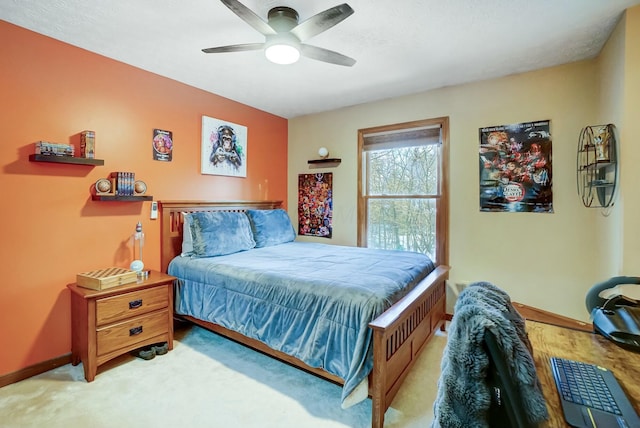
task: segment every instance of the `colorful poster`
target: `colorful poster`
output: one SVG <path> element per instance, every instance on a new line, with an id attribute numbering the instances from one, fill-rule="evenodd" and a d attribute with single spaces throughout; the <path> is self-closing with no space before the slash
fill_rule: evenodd
<path id="1" fill-rule="evenodd" d="M 172 132 L 158 129 L 153 129 L 153 138 L 152 142 L 153 150 L 153 159 L 160 161 L 166 161 L 170 162 L 172 158 L 173 145 Z"/>
<path id="2" fill-rule="evenodd" d="M 299 174 L 298 205 L 298 216 L 299 222 L 298 235 L 314 236 L 332 238 L 332 173 L 317 173 L 315 174 Z"/>
<path id="3" fill-rule="evenodd" d="M 535 212 L 552 213 L 552 142 L 550 132 L 550 120 L 480 128 L 479 170 L 480 174 L 480 210 L 491 212 Z"/>
<path id="4" fill-rule="evenodd" d="M 247 159 L 247 128 L 244 126 L 204 116 L 202 120 L 201 163 L 201 174 L 223 175 L 239 177 L 246 177 L 247 169 L 246 163 Z"/>

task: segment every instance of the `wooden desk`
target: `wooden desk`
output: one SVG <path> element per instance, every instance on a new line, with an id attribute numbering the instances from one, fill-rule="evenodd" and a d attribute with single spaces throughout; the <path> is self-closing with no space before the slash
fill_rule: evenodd
<path id="1" fill-rule="evenodd" d="M 564 420 L 560 403 L 550 365 L 549 358 L 555 356 L 599 365 L 612 371 L 624 389 L 638 414 L 640 414 L 640 354 L 629 351 L 618 346 L 597 334 L 526 320 L 528 334 L 534 350 L 534 358 L 538 376 L 542 385 L 550 416 L 550 420 L 540 426 L 545 427 L 562 427 L 567 426 Z"/>

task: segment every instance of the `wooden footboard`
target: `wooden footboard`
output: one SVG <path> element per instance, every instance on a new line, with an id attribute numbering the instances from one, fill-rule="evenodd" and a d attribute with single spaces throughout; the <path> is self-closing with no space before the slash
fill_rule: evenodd
<path id="1" fill-rule="evenodd" d="M 385 413 L 417 358 L 437 329 L 445 323 L 445 282 L 450 268 L 441 265 L 428 276 L 409 294 L 369 324 L 373 331 L 373 352 L 374 356 L 373 369 L 369 377 L 369 394 L 372 400 L 372 428 L 383 428 Z M 271 348 L 261 342 L 215 324 L 188 316 L 180 316 L 193 323 L 288 363 L 338 384 L 344 384 L 342 379 L 324 370 L 312 367 L 297 358 Z"/>
<path id="2" fill-rule="evenodd" d="M 374 365 L 370 378 L 369 392 L 372 399 L 372 428 L 382 428 L 384 424 L 384 414 L 391 404 L 401 385 L 425 345 L 437 329 L 445 323 L 445 282 L 448 276 L 449 266 L 439 266 L 406 296 L 369 324 L 374 334 L 373 343 Z"/>
<path id="3" fill-rule="evenodd" d="M 374 356 L 373 369 L 369 377 L 369 394 L 372 400 L 372 428 L 382 428 L 384 423 L 384 415 L 417 357 L 437 329 L 445 324 L 445 281 L 448 276 L 449 266 L 439 266 L 424 279 L 406 296 L 369 324 L 373 331 L 373 352 Z M 192 201 L 159 201 L 161 226 L 161 270 L 166 272 L 170 261 L 181 253 L 183 212 L 208 211 L 242 211 L 248 209 L 273 209 L 281 206 L 281 201 L 234 201 L 230 202 Z M 217 325 L 190 317 L 184 317 L 197 324 L 218 333 L 305 370 L 337 383 L 344 383 L 341 379 L 321 369 L 311 367 L 295 358 L 270 348 L 263 343 Z"/>

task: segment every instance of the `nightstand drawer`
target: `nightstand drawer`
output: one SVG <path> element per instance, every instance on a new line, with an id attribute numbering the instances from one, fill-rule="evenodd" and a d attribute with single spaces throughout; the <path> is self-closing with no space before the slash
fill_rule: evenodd
<path id="1" fill-rule="evenodd" d="M 168 312 L 165 310 L 141 316 L 132 319 L 97 331 L 97 355 L 103 355 L 115 350 L 128 347 L 135 344 L 163 333 L 167 333 L 168 327 L 167 322 Z"/>
<path id="2" fill-rule="evenodd" d="M 109 323 L 168 307 L 168 295 L 166 287 L 155 287 L 149 289 L 141 290 L 111 297 L 104 298 L 96 300 L 96 325 L 100 326 Z"/>

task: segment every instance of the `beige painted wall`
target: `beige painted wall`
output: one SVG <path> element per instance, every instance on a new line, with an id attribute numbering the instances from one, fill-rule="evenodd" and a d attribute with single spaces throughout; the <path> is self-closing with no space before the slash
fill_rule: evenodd
<path id="1" fill-rule="evenodd" d="M 619 141 L 620 181 L 619 194 L 614 208 L 608 216 L 599 216 L 597 223 L 599 238 L 600 257 L 605 261 L 605 276 L 626 275 L 633 276 L 640 275 L 638 264 L 640 253 L 638 213 L 640 209 L 640 189 L 637 184 L 640 179 L 640 172 L 637 167 L 640 160 L 640 150 L 636 149 L 640 131 L 640 5 L 627 11 L 607 42 L 597 60 L 599 84 L 598 115 L 599 123 L 613 123 L 617 126 Z"/>
<path id="2" fill-rule="evenodd" d="M 621 273 L 628 275 L 640 275 L 640 170 L 638 166 L 640 162 L 640 111 L 640 5 L 626 11 L 625 21 L 624 68 L 624 88 L 623 111 L 621 135 L 622 146 L 621 153 L 621 197 L 623 216 L 623 261 Z"/>
<path id="3" fill-rule="evenodd" d="M 585 61 L 487 81 L 439 89 L 427 92 L 293 119 L 289 121 L 289 206 L 292 220 L 297 221 L 297 178 L 299 173 L 334 172 L 334 239 L 303 237 L 298 239 L 344 245 L 356 245 L 357 189 L 357 129 L 442 116 L 450 116 L 450 182 L 451 196 L 450 219 L 450 282 L 490 281 L 506 290 L 514 300 L 574 318 L 588 320 L 583 297 L 594 283 L 607 279 L 619 269 L 620 222 L 624 221 L 624 231 L 633 230 L 635 238 L 640 236 L 636 219 L 631 220 L 626 206 L 640 204 L 634 189 L 634 202 L 625 201 L 625 209 L 603 220 L 600 210 L 584 208 L 576 192 L 576 151 L 578 135 L 582 127 L 604 120 L 630 120 L 629 110 L 638 110 L 639 97 L 629 95 L 629 87 L 635 85 L 636 94 L 640 93 L 639 81 L 629 84 L 630 67 L 639 76 L 640 59 L 634 58 L 635 68 L 624 65 L 625 89 L 616 88 L 616 94 L 625 93 L 624 99 L 607 101 L 613 106 L 623 103 L 623 109 L 598 107 L 606 97 L 607 81 L 599 76 L 605 68 L 609 76 L 620 76 L 621 48 L 626 58 L 632 56 L 623 40 L 638 36 L 640 21 L 637 7 L 627 18 L 625 28 L 619 29 L 608 59 Z M 478 180 L 478 131 L 480 127 L 550 119 L 553 144 L 553 172 L 554 214 L 514 213 L 484 213 L 479 211 Z M 342 164 L 332 169 L 310 169 L 306 160 L 317 158 L 317 148 L 326 146 L 333 157 L 342 157 Z M 640 253 L 640 238 L 631 243 L 626 239 L 623 248 L 625 267 Z M 602 246 L 619 245 L 612 250 L 615 257 L 602 257 L 612 253 Z M 628 173 L 626 180 L 640 182 L 636 174 Z M 627 136 L 627 129 L 621 129 L 621 140 Z M 640 127 L 640 115 L 635 114 L 636 122 Z"/>
<path id="4" fill-rule="evenodd" d="M 623 127 L 624 111 L 624 98 L 625 32 L 626 26 L 624 16 L 606 43 L 596 61 L 598 69 L 598 113 L 597 124 L 613 123 L 616 127 L 618 140 Z M 598 256 L 603 262 L 603 276 L 609 277 L 617 275 L 622 271 L 623 253 L 623 204 L 620 197 L 620 185 L 617 190 L 618 195 L 615 200 L 612 208 L 605 210 L 599 210 L 597 218 L 595 231 L 598 236 Z M 619 144 L 618 150 L 619 154 L 626 149 Z M 619 167 L 618 172 L 622 171 Z"/>

